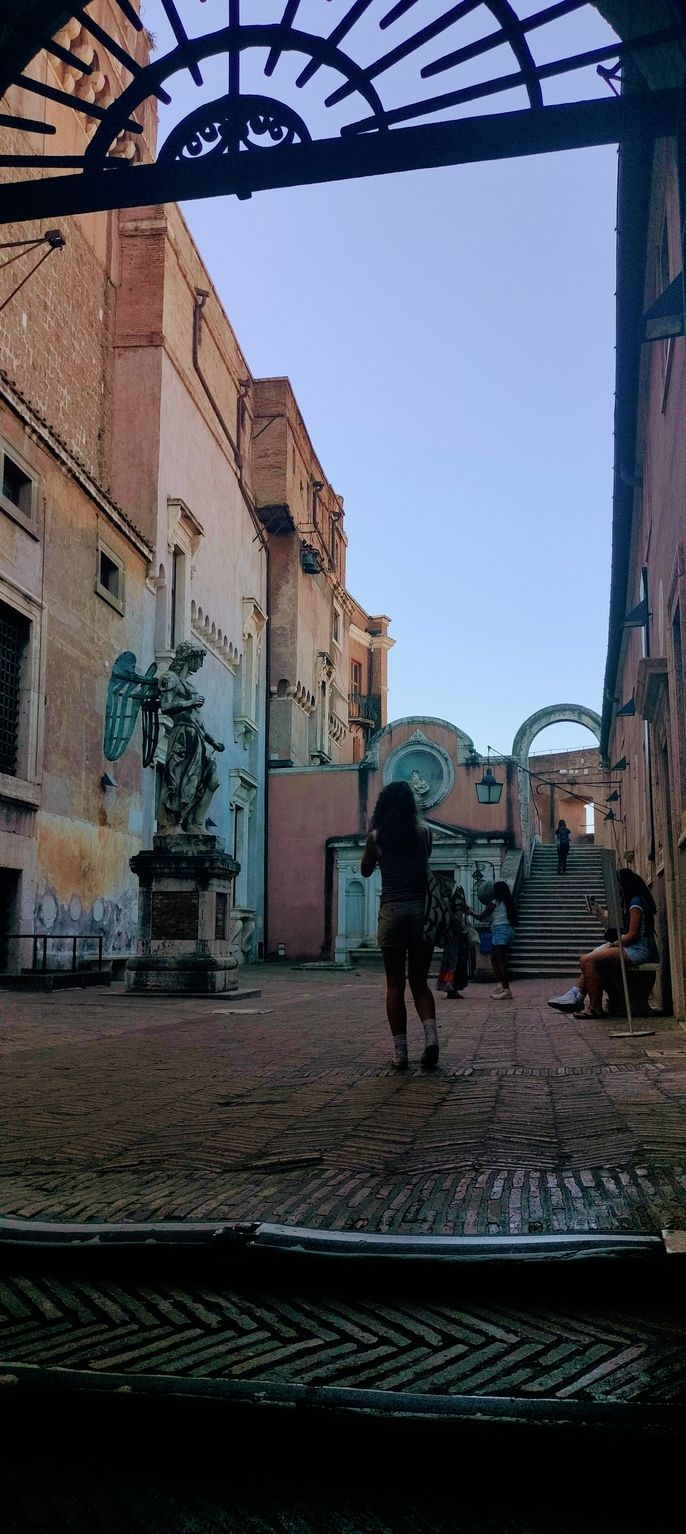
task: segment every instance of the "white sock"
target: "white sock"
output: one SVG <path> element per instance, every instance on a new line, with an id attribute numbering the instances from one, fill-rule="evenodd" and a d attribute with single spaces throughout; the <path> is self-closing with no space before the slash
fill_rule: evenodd
<path id="1" fill-rule="evenodd" d="M 423 1019 L 423 1024 L 426 1046 L 438 1046 L 437 1026 L 435 1018 Z"/>
<path id="2" fill-rule="evenodd" d="M 407 1041 L 406 1035 L 393 1035 L 395 1060 L 400 1063 L 406 1063 L 408 1058 Z"/>

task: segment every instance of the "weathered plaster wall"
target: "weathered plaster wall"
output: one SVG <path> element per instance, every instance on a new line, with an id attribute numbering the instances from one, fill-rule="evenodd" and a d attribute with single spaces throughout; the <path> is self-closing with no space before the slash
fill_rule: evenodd
<path id="1" fill-rule="evenodd" d="M 102 748 L 106 692 L 113 661 L 124 648 L 142 651 L 146 604 L 151 600 L 145 588 L 147 561 L 108 520 L 97 514 L 92 504 L 65 473 L 52 471 L 46 479 L 46 565 L 44 598 L 47 614 L 47 631 L 41 810 L 37 822 L 36 931 L 103 932 L 107 952 L 119 954 L 132 945 L 135 935 L 136 885 L 127 860 L 139 848 L 142 829 L 140 726 L 125 757 L 108 768 L 118 787 L 104 790 L 100 778 L 107 767 Z M 125 614 L 121 614 L 95 592 L 98 531 L 125 566 Z"/>
<path id="2" fill-rule="evenodd" d="M 684 657 L 686 653 L 686 540 L 684 530 L 684 506 L 686 495 L 686 356 L 683 336 L 642 346 L 633 522 L 626 610 L 633 608 L 643 596 L 642 571 L 647 571 L 649 619 L 647 628 L 625 628 L 615 688 L 616 706 L 638 695 L 640 672 L 648 644 L 652 665 L 663 664 L 663 680 L 656 689 L 655 706 L 628 718 L 614 718 L 609 741 L 610 763 L 627 757 L 615 830 L 619 851 L 648 882 L 658 905 L 658 942 L 665 961 L 661 979 L 664 1002 L 683 1016 L 686 1006 L 686 742 Z M 643 308 L 648 308 L 681 269 L 681 221 L 675 148 L 671 140 L 656 143 Z"/>

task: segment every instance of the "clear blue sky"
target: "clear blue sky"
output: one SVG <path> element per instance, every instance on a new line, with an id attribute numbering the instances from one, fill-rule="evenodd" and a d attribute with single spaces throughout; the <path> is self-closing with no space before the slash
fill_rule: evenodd
<path id="1" fill-rule="evenodd" d="M 582 702 L 600 711 L 607 628 L 611 502 L 616 148 L 609 148 L 255 195 L 249 203 L 223 199 L 185 205 L 184 211 L 255 375 L 288 374 L 325 472 L 345 500 L 349 588 L 369 611 L 389 613 L 396 645 L 390 656 L 390 715 L 425 714 L 447 717 L 472 735 L 479 749 L 508 750 L 523 718 L 550 702 Z M 595 46 L 612 35 L 594 12 L 582 11 L 565 22 L 565 51 Z M 592 744 L 588 733 L 570 725 L 539 736 L 535 747 Z M 583 83 L 548 89 L 547 98 L 607 93 L 597 76 L 586 74 Z M 197 105 L 200 94 L 185 86 L 175 93 L 175 118 Z M 224 16 L 210 0 L 202 18 L 202 31 Z M 487 73 L 500 74 L 507 65 L 491 56 Z M 269 92 L 287 97 L 276 72 Z M 279 7 L 263 0 L 259 11 L 278 13 Z M 517 95 L 502 104 L 510 108 L 525 104 Z"/>

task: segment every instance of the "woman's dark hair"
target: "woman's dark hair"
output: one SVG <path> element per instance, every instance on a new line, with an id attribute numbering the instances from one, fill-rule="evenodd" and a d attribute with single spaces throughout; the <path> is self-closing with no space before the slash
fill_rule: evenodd
<path id="1" fill-rule="evenodd" d="M 387 785 L 380 793 L 372 816 L 371 825 L 377 833 L 377 841 L 381 851 L 396 852 L 410 851 L 415 849 L 420 828 L 419 823 L 416 800 L 411 788 L 405 781 L 398 781 Z"/>
<path id="2" fill-rule="evenodd" d="M 639 897 L 649 915 L 654 916 L 656 912 L 656 907 L 653 897 L 644 880 L 630 869 L 624 867 L 618 871 L 618 878 L 621 888 L 625 907 L 627 913 L 632 899 Z"/>
<path id="3" fill-rule="evenodd" d="M 565 826 L 566 828 L 566 822 L 564 819 L 560 819 L 558 823 L 558 830 L 560 826 Z"/>
<path id="4" fill-rule="evenodd" d="M 494 883 L 493 890 L 493 898 L 496 902 L 505 904 L 509 920 L 512 925 L 517 925 L 518 921 L 518 915 L 516 905 L 509 886 L 505 881 L 499 880 Z"/>

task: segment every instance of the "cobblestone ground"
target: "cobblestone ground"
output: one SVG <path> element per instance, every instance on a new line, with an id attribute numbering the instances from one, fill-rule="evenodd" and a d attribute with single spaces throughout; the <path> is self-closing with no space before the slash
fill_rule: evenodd
<path id="1" fill-rule="evenodd" d="M 378 1534 L 562 1534 L 647 1526 L 635 1499 L 669 1481 L 666 1471 L 646 1468 L 646 1453 L 666 1432 L 665 1464 L 670 1466 L 686 1400 L 683 1302 L 660 1262 L 625 1289 L 610 1264 L 604 1279 L 562 1266 L 558 1285 L 510 1269 L 501 1283 L 423 1279 L 272 1284 L 223 1270 L 116 1274 L 103 1265 L 64 1271 L 6 1256 L 0 1278 L 0 1411 L 9 1451 L 0 1486 L 0 1524 L 12 1534 L 142 1533 Z M 686 1035 L 673 1020 L 655 1018 L 650 1038 L 612 1039 L 612 1022 L 578 1024 L 546 1008 L 546 984 L 520 984 L 514 1003 L 496 1003 L 476 984 L 460 1003 L 439 1002 L 441 1068 L 430 1076 L 420 1072 L 420 1030 L 411 1032 L 412 1069 L 403 1077 L 390 1072 L 381 976 L 265 969 L 259 1000 L 134 1001 L 114 992 L 0 998 L 0 1213 L 39 1218 L 258 1218 L 348 1229 L 446 1233 L 661 1229 L 686 1225 Z M 216 1418 L 209 1461 L 198 1463 L 183 1422 L 160 1414 L 160 1405 L 217 1389 L 255 1395 L 229 1432 Z M 519 1421 L 557 1412 L 556 1438 L 529 1437 L 507 1451 L 497 1422 L 505 1397 Z M 366 1446 L 366 1480 L 345 1436 L 366 1392 L 374 1392 L 385 1438 L 363 1417 L 356 1442 Z M 108 1436 L 137 1391 L 145 1400 L 134 1454 Z M 447 1422 L 437 1453 L 434 1423 L 403 1420 L 408 1401 L 438 1396 Z M 600 1422 L 638 1425 L 642 1440 L 634 1459 L 620 1436 L 606 1449 Z M 489 1441 L 465 1439 L 457 1399 L 474 1403 Z M 292 1407 L 266 1429 L 267 1396 L 287 1392 Z M 277 1471 L 273 1459 L 290 1419 L 294 1458 Z M 194 1440 L 202 1450 L 208 1418 L 200 1417 Z M 82 1447 L 85 1424 L 102 1462 Z M 322 1451 L 333 1474 L 316 1481 Z M 163 1447 L 156 1461 L 150 1439 L 156 1429 Z M 603 1464 L 591 1474 L 593 1444 Z M 165 1436 L 175 1420 L 176 1451 Z"/>
<path id="2" fill-rule="evenodd" d="M 612 1039 L 613 1022 L 577 1023 L 545 1006 L 552 982 L 520 983 L 511 1004 L 490 1000 L 488 986 L 472 985 L 461 1002 L 439 1001 L 441 1069 L 429 1076 L 415 1063 L 404 1077 L 391 1073 L 381 975 L 266 968 L 248 973 L 263 992 L 256 1000 L 131 1000 L 117 988 L 41 996 L 0 993 L 0 1213 L 39 1218 L 195 1218 L 260 1219 L 357 1230 L 450 1233 L 661 1229 L 686 1224 L 686 1034 L 673 1020 L 656 1018 L 635 1026 L 655 1029 L 652 1038 Z M 416 1021 L 410 1031 L 410 1059 L 418 1063 L 422 1042 Z"/>

